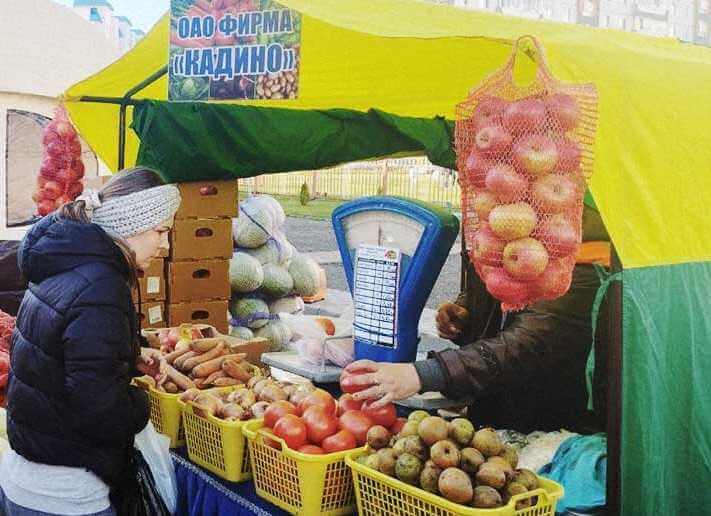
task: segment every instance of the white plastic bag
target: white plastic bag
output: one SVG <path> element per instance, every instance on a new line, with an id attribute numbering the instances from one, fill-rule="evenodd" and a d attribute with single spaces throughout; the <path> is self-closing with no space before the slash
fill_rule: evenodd
<path id="1" fill-rule="evenodd" d="M 343 337 L 337 338 L 333 337 L 325 341 L 325 360 L 338 366 L 344 368 L 352 362 L 354 361 L 354 346 L 353 337 Z"/>
<path id="2" fill-rule="evenodd" d="M 156 487 L 171 514 L 175 514 L 177 510 L 177 484 L 174 466 L 170 456 L 170 439 L 156 431 L 150 420 L 145 428 L 135 436 L 134 447 L 140 451 L 149 467 L 154 478 Z"/>
<path id="3" fill-rule="evenodd" d="M 328 337 L 323 328 L 313 318 L 303 315 L 293 315 L 284 313 L 279 315 L 280 319 L 291 328 L 293 335 L 291 346 L 306 363 L 318 366 L 322 366 L 328 363 L 344 368 L 354 360 L 354 348 L 350 328 L 346 328 L 336 332 L 336 336 Z"/>
<path id="4" fill-rule="evenodd" d="M 305 362 L 312 365 L 321 366 L 325 365 L 325 351 L 324 347 L 327 336 L 323 328 L 316 323 L 313 319 L 303 315 L 294 315 L 286 313 L 280 313 L 279 317 L 291 330 L 293 335 L 291 346 Z"/>

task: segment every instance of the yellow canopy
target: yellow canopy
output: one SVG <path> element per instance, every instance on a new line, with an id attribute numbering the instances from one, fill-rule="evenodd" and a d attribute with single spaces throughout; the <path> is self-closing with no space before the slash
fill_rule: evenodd
<path id="1" fill-rule="evenodd" d="M 553 73 L 564 81 L 596 83 L 601 99 L 595 170 L 590 186 L 625 268 L 711 260 L 711 239 L 705 234 L 711 225 L 711 213 L 704 205 L 711 197 L 711 136 L 707 128 L 711 113 L 711 50 L 666 39 L 572 25 L 511 18 L 487 12 L 465 10 L 406 0 L 279 0 L 283 4 L 303 13 L 299 98 L 278 104 L 272 101 L 239 101 L 250 104 L 306 109 L 347 108 L 361 110 L 376 108 L 399 115 L 430 117 L 437 115 L 453 118 L 455 104 L 466 98 L 467 92 L 506 61 L 515 39 L 524 34 L 535 34 L 544 44 Z M 168 63 L 169 19 L 166 15 L 136 47 L 105 70 L 70 88 L 65 95 L 69 112 L 85 139 L 111 168 L 117 167 L 118 105 L 78 102 L 81 96 L 119 97 Z M 141 92 L 135 98 L 167 99 L 167 81 L 165 76 Z M 127 164 L 134 163 L 139 141 L 129 130 L 127 145 Z"/>

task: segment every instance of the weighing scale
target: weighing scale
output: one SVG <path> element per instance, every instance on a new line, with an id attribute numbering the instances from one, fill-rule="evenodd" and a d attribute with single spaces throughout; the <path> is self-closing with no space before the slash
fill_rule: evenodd
<path id="1" fill-rule="evenodd" d="M 418 324 L 423 309 L 459 231 L 459 220 L 452 214 L 422 202 L 396 197 L 378 196 L 359 199 L 340 206 L 333 212 L 332 221 L 346 276 L 354 303 L 354 321 L 353 334 L 356 359 L 392 362 L 415 362 L 418 345 Z"/>

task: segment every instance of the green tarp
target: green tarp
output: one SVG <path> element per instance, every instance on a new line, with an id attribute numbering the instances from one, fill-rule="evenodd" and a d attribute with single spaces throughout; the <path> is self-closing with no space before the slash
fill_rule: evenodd
<path id="1" fill-rule="evenodd" d="M 623 515 L 694 515 L 711 514 L 711 343 L 708 338 L 711 333 L 711 262 L 648 268 L 631 269 L 623 271 L 623 372 L 622 463 Z"/>
<path id="2" fill-rule="evenodd" d="M 171 103 L 160 101 L 145 101 L 135 107 L 133 126 L 141 141 L 137 163 L 158 169 L 170 182 L 189 181 L 198 179 L 224 179 L 256 176 L 260 174 L 325 168 L 347 162 L 404 154 L 425 154 L 433 163 L 448 168 L 455 168 L 455 156 L 451 144 L 453 140 L 453 123 L 440 117 L 429 119 L 401 117 L 374 110 L 363 112 L 342 109 L 305 111 L 277 108 L 263 108 L 225 104 L 189 103 Z"/>

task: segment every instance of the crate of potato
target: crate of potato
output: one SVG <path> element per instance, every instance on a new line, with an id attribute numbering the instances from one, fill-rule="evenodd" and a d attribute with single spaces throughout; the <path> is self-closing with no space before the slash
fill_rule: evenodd
<path id="1" fill-rule="evenodd" d="M 261 376 L 253 376 L 244 386 L 232 387 L 227 391 L 222 392 L 191 390 L 181 397 L 180 406 L 182 411 L 188 454 L 190 460 L 226 480 L 233 482 L 243 482 L 252 478 L 247 445 L 242 430 L 244 422 L 261 418 L 271 402 L 282 399 L 297 387 Z"/>
<path id="2" fill-rule="evenodd" d="M 422 411 L 412 413 L 397 435 L 389 441 L 383 440 L 367 450 L 353 451 L 344 459 L 352 471 L 359 515 L 424 516 L 435 514 L 439 516 L 556 516 L 556 501 L 563 496 L 563 487 L 526 469 L 517 469 L 518 455 L 515 449 L 503 443 L 493 429 L 485 428 L 475 431 L 473 425 L 465 419 L 456 419 L 450 422 Z"/>
<path id="3" fill-rule="evenodd" d="M 179 398 L 187 391 L 194 389 L 209 389 L 242 385 L 255 375 L 261 374 L 260 369 L 244 360 L 246 354 L 239 352 L 243 346 L 233 344 L 235 339 L 224 338 L 220 336 L 205 338 L 198 329 L 184 324 L 179 330 L 180 338 L 174 342 L 166 341 L 160 345 L 160 349 L 167 362 L 167 377 L 163 383 L 157 384 L 153 378 L 144 376 L 135 379 L 136 384 L 145 388 L 149 394 L 151 419 L 157 430 L 170 438 L 172 448 L 183 446 L 186 442 L 182 422 Z"/>

